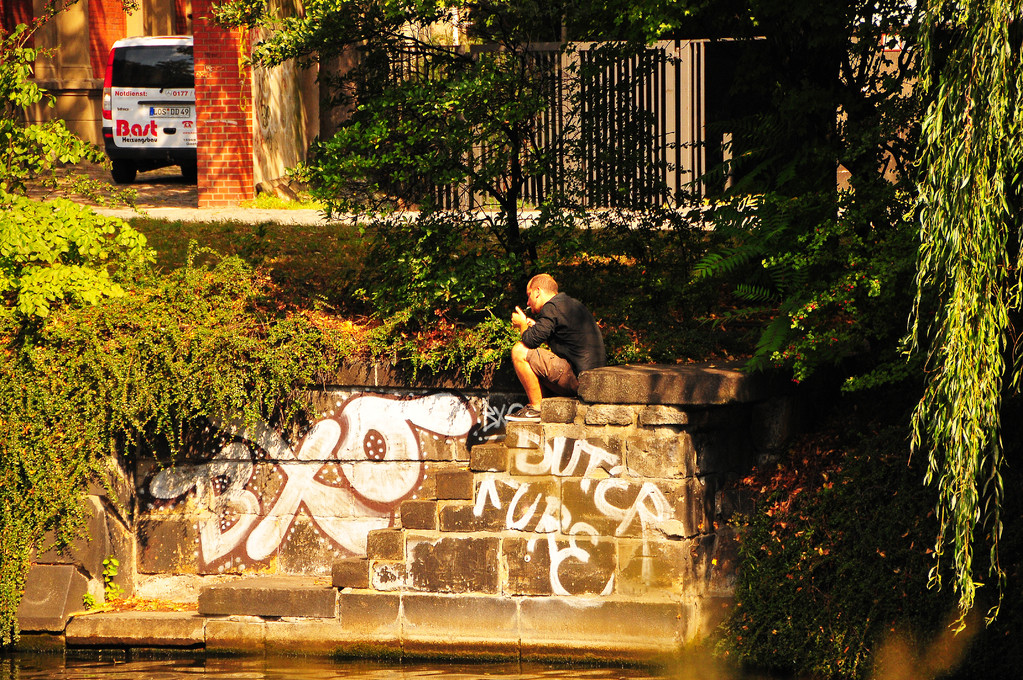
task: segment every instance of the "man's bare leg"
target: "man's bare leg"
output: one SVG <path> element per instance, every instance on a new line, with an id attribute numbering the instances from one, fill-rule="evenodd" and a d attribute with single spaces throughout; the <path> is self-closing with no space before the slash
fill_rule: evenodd
<path id="1" fill-rule="evenodd" d="M 539 410 L 541 404 L 542 396 L 542 389 L 538 378 L 528 363 L 527 356 L 529 349 L 521 341 L 512 348 L 511 357 L 516 374 L 525 391 L 530 406 Z"/>

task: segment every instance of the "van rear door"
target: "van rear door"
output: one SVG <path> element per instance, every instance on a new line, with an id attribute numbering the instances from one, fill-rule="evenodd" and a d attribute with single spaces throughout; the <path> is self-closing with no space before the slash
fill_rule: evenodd
<path id="1" fill-rule="evenodd" d="M 194 70 L 191 44 L 182 41 L 178 44 L 152 44 L 116 46 L 111 63 L 110 97 L 112 144 L 119 149 L 150 150 L 158 154 L 162 151 L 196 146 Z"/>

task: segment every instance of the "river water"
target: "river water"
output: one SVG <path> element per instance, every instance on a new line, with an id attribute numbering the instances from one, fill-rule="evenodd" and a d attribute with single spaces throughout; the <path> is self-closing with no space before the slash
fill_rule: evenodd
<path id="1" fill-rule="evenodd" d="M 753 680 L 754 676 L 732 674 L 711 662 L 691 662 L 663 668 L 624 668 L 561 666 L 520 663 L 492 664 L 399 663 L 390 662 L 336 661 L 319 658 L 179 658 L 140 660 L 106 659 L 76 660 L 57 655 L 17 655 L 0 658 L 0 680 L 196 680 L 204 678 L 250 680 L 498 680 Z"/>

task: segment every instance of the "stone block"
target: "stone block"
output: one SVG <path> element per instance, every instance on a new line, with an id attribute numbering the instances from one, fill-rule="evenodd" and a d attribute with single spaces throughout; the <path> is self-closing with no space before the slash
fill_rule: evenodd
<path id="1" fill-rule="evenodd" d="M 59 632 L 63 631 L 72 613 L 83 609 L 83 598 L 88 590 L 88 581 L 73 565 L 67 564 L 54 565 L 35 564 L 30 569 L 26 579 L 22 599 L 17 610 L 18 626 L 24 631 L 36 631 Z"/>
<path id="2" fill-rule="evenodd" d="M 611 478 L 599 479 L 566 480 L 562 487 L 562 504 L 573 522 L 581 522 L 604 536 L 634 537 L 657 532 L 659 523 L 676 518 L 676 509 L 685 490 L 682 482 L 659 482 Z"/>
<path id="3" fill-rule="evenodd" d="M 615 589 L 616 594 L 631 597 L 652 598 L 678 596 L 703 595 L 703 582 L 694 580 L 693 554 L 700 544 L 698 539 L 677 540 L 635 539 L 619 539 L 617 543 L 618 557 L 618 573 Z"/>
<path id="4" fill-rule="evenodd" d="M 762 451 L 776 451 L 784 446 L 798 429 L 799 414 L 795 397 L 791 395 L 783 395 L 770 398 L 754 406 L 751 418 L 751 435 L 755 447 Z"/>
<path id="5" fill-rule="evenodd" d="M 713 532 L 713 502 L 716 484 L 714 476 L 688 478 L 676 483 L 662 485 L 666 497 L 672 506 L 674 519 L 681 523 L 683 536 L 690 537 Z"/>
<path id="6" fill-rule="evenodd" d="M 233 617 L 231 618 L 213 618 L 206 621 L 205 636 L 205 646 L 207 653 L 216 654 L 253 654 L 262 655 L 265 651 L 266 635 L 265 622 L 257 617 Z"/>
<path id="7" fill-rule="evenodd" d="M 545 423 L 574 423 L 580 405 L 577 399 L 566 397 L 544 398 L 541 403 L 541 421 Z"/>
<path id="8" fill-rule="evenodd" d="M 139 521 L 136 533 L 138 556 L 138 572 L 143 573 L 198 573 L 201 560 L 198 531 L 193 519 L 182 516 L 163 519 L 144 518 Z"/>
<path id="9" fill-rule="evenodd" d="M 367 536 L 367 558 L 378 560 L 403 560 L 405 547 L 404 534 L 400 529 L 389 528 L 370 531 Z"/>
<path id="10" fill-rule="evenodd" d="M 439 513 L 439 529 L 443 532 L 458 532 L 462 533 L 503 531 L 505 524 L 505 512 L 499 508 L 492 505 L 483 506 L 479 507 L 479 514 L 477 514 L 477 506 L 469 502 L 441 506 Z"/>
<path id="11" fill-rule="evenodd" d="M 277 552 L 279 569 L 282 573 L 321 576 L 328 576 L 331 572 L 331 565 L 338 559 L 349 556 L 351 553 L 341 548 L 326 535 L 316 522 L 303 515 L 295 518 L 288 532 L 286 539 L 282 541 Z"/>
<path id="12" fill-rule="evenodd" d="M 416 590 L 443 593 L 495 593 L 499 591 L 499 556 L 500 540 L 495 537 L 478 538 L 465 536 L 448 536 L 438 539 L 433 537 L 411 534 L 408 540 L 410 586 Z"/>
<path id="13" fill-rule="evenodd" d="M 391 592 L 403 590 L 408 586 L 408 569 L 406 563 L 399 561 L 391 561 L 373 560 L 370 566 L 370 587 L 375 590 L 383 592 Z"/>
<path id="14" fill-rule="evenodd" d="M 743 514 L 750 515 L 754 513 L 756 508 L 756 495 L 749 489 L 732 487 L 719 490 L 715 496 L 715 520 L 722 524 L 730 519 L 736 514 Z"/>
<path id="15" fill-rule="evenodd" d="M 370 560 L 362 558 L 343 558 L 334 561 L 332 568 L 332 586 L 336 588 L 353 588 L 364 589 L 369 587 Z"/>
<path id="16" fill-rule="evenodd" d="M 509 450 L 510 470 L 511 474 L 540 476 L 551 475 L 558 477 L 581 477 L 594 476 L 595 471 L 604 471 L 596 476 L 607 476 L 621 461 L 621 453 L 623 449 L 623 438 L 614 435 L 608 436 L 584 438 L 565 437 L 560 435 L 546 438 L 543 448 L 539 450 L 521 449 Z"/>
<path id="17" fill-rule="evenodd" d="M 625 405 L 607 404 L 600 403 L 591 405 L 586 410 L 584 421 L 587 425 L 596 426 L 608 425 L 623 426 L 629 426 L 634 424 L 636 416 L 634 409 L 630 406 Z"/>
<path id="18" fill-rule="evenodd" d="M 136 511 L 137 497 L 134 478 L 136 478 L 135 471 L 122 454 L 105 458 L 102 464 L 103 469 L 99 477 L 90 481 L 88 493 L 102 499 L 108 512 L 112 515 L 117 516 L 123 523 L 127 524 Z"/>
<path id="19" fill-rule="evenodd" d="M 693 435 L 687 432 L 676 433 L 648 432 L 629 439 L 626 443 L 626 466 L 630 473 L 638 477 L 657 478 L 678 478 L 694 476 L 697 472 L 696 453 L 692 440 Z"/>
<path id="20" fill-rule="evenodd" d="M 398 593 L 340 592 L 339 597 L 339 616 L 342 628 L 350 643 L 342 650 L 338 650 L 339 655 L 383 655 L 400 654 L 401 646 L 401 601 Z"/>
<path id="21" fill-rule="evenodd" d="M 736 604 L 733 596 L 712 596 L 701 599 L 691 607 L 692 611 L 690 618 L 693 624 L 689 633 L 689 640 L 703 640 L 711 637 L 719 626 L 732 612 Z"/>
<path id="22" fill-rule="evenodd" d="M 608 595 L 613 589 L 617 564 L 615 541 L 611 539 L 586 536 L 559 538 L 549 535 L 530 539 L 504 538 L 502 545 L 502 555 L 507 573 L 506 594 L 538 596 L 553 595 Z"/>
<path id="23" fill-rule="evenodd" d="M 728 596 L 735 592 L 736 578 L 740 567 L 739 542 L 733 527 L 726 526 L 720 528 L 715 532 L 711 554 L 710 567 L 707 589 L 711 595 L 720 596 Z"/>
<path id="24" fill-rule="evenodd" d="M 447 659 L 454 657 L 479 661 L 509 658 L 518 659 L 518 603 L 510 598 L 461 594 L 456 596 L 419 593 L 407 593 L 402 596 L 403 626 L 402 632 L 404 652 L 410 656 Z"/>
<path id="25" fill-rule="evenodd" d="M 543 430 L 540 423 L 509 422 L 507 426 L 504 444 L 510 448 L 540 448 Z"/>
<path id="26" fill-rule="evenodd" d="M 576 598 L 543 597 L 521 599 L 519 615 L 522 658 L 527 659 L 543 659 L 567 656 L 576 660 L 641 660 L 676 649 L 685 636 L 686 624 L 680 605 L 674 603 L 607 600 L 591 600 L 584 603 Z"/>
<path id="27" fill-rule="evenodd" d="M 113 583 L 121 589 L 122 597 L 128 598 L 135 595 L 135 586 L 137 579 L 137 547 L 135 534 L 122 521 L 118 513 L 107 511 L 105 515 L 106 542 L 110 556 L 118 560 L 117 574 L 113 577 Z M 92 576 L 93 587 L 102 587 L 102 563 L 101 572 Z"/>
<path id="28" fill-rule="evenodd" d="M 505 472 L 508 468 L 508 452 L 506 447 L 502 444 L 481 444 L 473 447 L 470 452 L 469 463 L 469 469 L 475 472 Z"/>
<path id="29" fill-rule="evenodd" d="M 402 529 L 436 530 L 438 525 L 438 503 L 434 500 L 405 500 L 400 506 L 400 518 Z"/>
<path id="30" fill-rule="evenodd" d="M 471 500 L 473 496 L 473 482 L 474 478 L 472 472 L 466 469 L 440 471 L 437 475 L 437 483 L 436 498 L 443 500 Z"/>
<path id="31" fill-rule="evenodd" d="M 289 576 L 258 576 L 204 587 L 198 598 L 198 613 L 208 616 L 243 615 L 247 616 L 332 618 L 337 615 L 337 591 L 333 587 L 318 585 L 308 578 Z"/>
<path id="32" fill-rule="evenodd" d="M 507 448 L 508 472 L 513 475 L 528 476 L 545 476 L 551 474 L 551 453 L 549 449 L 529 448 Z"/>
<path id="33" fill-rule="evenodd" d="M 66 644 L 70 647 L 135 647 L 158 648 L 200 648 L 205 642 L 204 618 L 194 612 L 130 612 L 105 612 L 76 616 L 68 623 L 65 633 Z"/>
<path id="34" fill-rule="evenodd" d="M 688 410 L 677 406 L 653 405 L 642 407 L 638 415 L 638 423 L 642 426 L 646 427 L 671 425 L 676 426 L 682 426 L 690 424 L 690 415 Z"/>
<path id="35" fill-rule="evenodd" d="M 497 531 L 510 530 L 546 533 L 560 529 L 560 482 L 557 478 L 543 477 L 526 480 L 511 478 L 487 478 L 478 481 L 475 505 L 442 509 L 440 527 L 442 531 Z"/>
<path id="36" fill-rule="evenodd" d="M 72 564 L 82 566 L 88 578 L 102 580 L 103 560 L 112 553 L 108 540 L 105 505 L 97 495 L 87 495 L 84 500 L 84 509 L 86 516 L 87 535 L 76 539 L 67 547 L 61 551 L 51 550 L 38 554 L 34 561 L 39 564 Z M 53 536 L 49 533 L 48 538 Z"/>
<path id="37" fill-rule="evenodd" d="M 421 430 L 419 438 L 420 449 L 423 460 L 432 461 L 454 461 L 465 460 L 468 456 L 465 440 L 461 438 L 447 437 Z"/>
<path id="38" fill-rule="evenodd" d="M 748 423 L 736 423 L 733 428 L 704 432 L 692 433 L 692 444 L 695 451 L 698 474 L 730 473 L 744 475 L 752 468 L 755 458 L 755 452 L 749 434 Z"/>
<path id="39" fill-rule="evenodd" d="M 353 641 L 338 619 L 304 619 L 300 620 L 269 620 L 265 622 L 264 630 L 266 655 L 271 656 L 293 656 L 297 655 L 330 656 L 343 653 Z M 225 669 L 223 675 L 229 677 L 233 671 Z M 211 674 L 208 667 L 206 673 Z"/>
<path id="40" fill-rule="evenodd" d="M 743 372 L 741 362 L 725 362 L 682 365 L 634 365 L 610 366 L 588 371 L 580 376 L 579 395 L 582 400 L 594 404 L 629 404 L 694 406 L 757 402 L 769 396 L 777 387 L 777 380 L 765 374 Z"/>

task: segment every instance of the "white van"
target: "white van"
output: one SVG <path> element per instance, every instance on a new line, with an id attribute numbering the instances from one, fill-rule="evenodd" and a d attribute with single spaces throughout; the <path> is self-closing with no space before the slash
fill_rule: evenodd
<path id="1" fill-rule="evenodd" d="M 197 173 L 196 161 L 197 157 L 193 38 L 186 36 L 130 37 L 116 41 L 110 51 L 103 89 L 103 135 L 106 153 L 112 162 L 112 175 L 115 182 L 123 184 L 133 183 L 138 172 L 178 164 L 185 179 L 195 182 Z"/>

